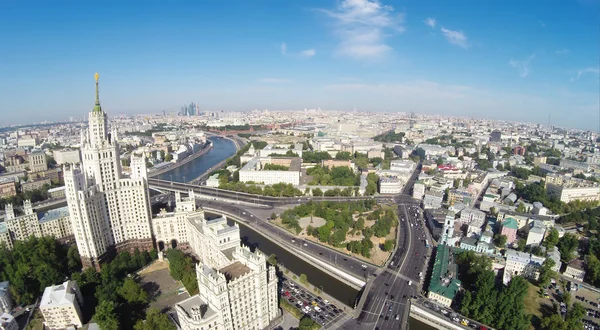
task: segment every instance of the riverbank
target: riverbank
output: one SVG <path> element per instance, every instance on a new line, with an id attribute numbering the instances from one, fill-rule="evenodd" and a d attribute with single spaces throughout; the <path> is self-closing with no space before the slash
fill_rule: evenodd
<path id="1" fill-rule="evenodd" d="M 213 147 L 213 143 L 209 139 L 206 143 L 201 150 L 187 157 L 180 162 L 177 162 L 173 164 L 160 169 L 156 171 L 150 172 L 148 173 L 148 177 L 153 178 L 175 169 L 186 164 L 195 159 L 206 154 Z"/>

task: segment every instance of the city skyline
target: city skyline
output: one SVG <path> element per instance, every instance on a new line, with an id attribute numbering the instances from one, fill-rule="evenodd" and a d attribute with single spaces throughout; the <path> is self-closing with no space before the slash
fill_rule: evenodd
<path id="1" fill-rule="evenodd" d="M 279 109 L 320 108 L 324 109 L 411 112 L 508 120 L 546 124 L 550 113 L 554 125 L 598 130 L 599 95 L 598 88 L 597 9 L 600 3 L 594 0 L 558 1 L 552 6 L 540 7 L 515 1 L 473 6 L 464 1 L 448 5 L 440 2 L 346 1 L 307 1 L 301 3 L 263 2 L 260 6 L 232 0 L 226 4 L 197 4 L 182 2 L 175 7 L 164 4 L 117 3 L 62 5 L 3 4 L 0 35 L 9 51 L 0 54 L 1 89 L 0 108 L 10 113 L 3 122 L 14 124 L 82 116 L 90 110 L 88 81 L 94 72 L 101 72 L 103 82 L 100 92 L 104 107 L 112 114 L 157 113 L 165 109 L 176 110 L 184 103 L 195 100 L 203 109 L 240 111 L 260 108 Z"/>

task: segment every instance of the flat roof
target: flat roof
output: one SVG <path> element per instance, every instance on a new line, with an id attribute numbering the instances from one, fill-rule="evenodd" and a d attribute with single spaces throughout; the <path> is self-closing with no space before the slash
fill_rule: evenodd
<path id="1" fill-rule="evenodd" d="M 39 213 L 38 216 L 39 222 L 45 222 L 50 221 L 69 216 L 69 213 L 68 206 L 65 206 L 60 208 L 49 210 L 48 211 Z"/>
<path id="2" fill-rule="evenodd" d="M 227 266 L 220 269 L 220 272 L 224 274 L 226 277 L 228 281 L 234 280 L 252 271 L 249 267 L 238 261 L 235 262 Z"/>

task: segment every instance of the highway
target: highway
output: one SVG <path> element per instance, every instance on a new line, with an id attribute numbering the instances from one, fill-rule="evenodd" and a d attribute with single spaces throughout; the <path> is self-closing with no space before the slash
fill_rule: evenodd
<path id="1" fill-rule="evenodd" d="M 347 197 L 341 196 L 287 197 L 279 197 L 265 196 L 232 191 L 216 188 L 172 181 L 155 179 L 150 178 L 148 181 L 150 188 L 163 192 L 170 191 L 179 191 L 185 193 L 192 189 L 195 193 L 220 199 L 225 199 L 241 201 L 245 202 L 270 206 L 274 206 L 305 203 L 309 201 L 354 201 L 374 198 L 379 201 L 391 201 L 396 197 L 383 195 L 377 196 L 367 196 Z M 407 202 L 412 201 L 412 197 L 405 195 L 399 195 L 399 199 Z"/>

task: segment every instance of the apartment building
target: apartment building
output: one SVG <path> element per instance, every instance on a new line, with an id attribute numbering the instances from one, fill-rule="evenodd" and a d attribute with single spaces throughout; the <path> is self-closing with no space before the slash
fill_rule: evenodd
<path id="1" fill-rule="evenodd" d="M 543 257 L 539 257 L 529 253 L 521 252 L 511 249 L 506 250 L 506 263 L 503 276 L 503 282 L 506 286 L 509 283 L 513 276 L 521 276 L 537 280 L 539 273 L 539 269 L 545 260 Z"/>
<path id="2" fill-rule="evenodd" d="M 5 313 L 9 313 L 12 311 L 13 307 L 13 302 L 11 294 L 9 290 L 9 283 L 10 282 L 6 281 L 4 282 L 0 282 L 0 314 Z"/>
<path id="3" fill-rule="evenodd" d="M 11 314 L 7 313 L 0 313 L 0 330 L 19 330 L 19 326 L 15 318 Z"/>
<path id="4" fill-rule="evenodd" d="M 68 207 L 62 207 L 38 213 L 34 212 L 31 202 L 27 199 L 23 205 L 24 215 L 16 215 L 12 204 L 7 204 L 5 208 L 5 219 L 4 226 L 0 227 L 0 242 L 6 243 L 8 248 L 12 248 L 14 241 L 21 240 L 25 240 L 31 236 L 39 237 L 46 236 L 52 236 L 60 240 L 66 240 L 72 238 L 73 234 L 71 226 Z"/>
<path id="5" fill-rule="evenodd" d="M 389 178 L 383 177 L 381 177 L 379 181 L 379 189 L 381 194 L 400 194 L 402 191 L 404 185 L 404 181 L 398 178 L 394 178 L 390 177 Z"/>
<path id="6" fill-rule="evenodd" d="M 209 220 L 204 217 L 203 210 L 188 215 L 188 233 L 190 249 L 197 254 L 200 261 L 196 267 L 199 293 L 175 305 L 179 326 L 183 330 L 209 329 L 214 330 L 265 329 L 279 314 L 277 288 L 277 280 L 275 268 L 267 265 L 265 255 L 259 251 L 251 252 L 247 246 L 240 246 L 240 236 L 238 224 L 228 225 L 225 217 Z"/>
<path id="7" fill-rule="evenodd" d="M 0 181 L 0 198 L 8 198 L 16 195 L 16 187 L 14 179 L 10 178 L 5 178 L 1 180 Z"/>
<path id="8" fill-rule="evenodd" d="M 76 282 L 69 280 L 61 284 L 49 286 L 45 288 L 40 304 L 40 310 L 45 320 L 44 324 L 52 330 L 57 329 L 64 329 L 68 327 L 82 327 L 82 310 L 84 301 L 82 295 Z"/>
<path id="9" fill-rule="evenodd" d="M 573 259 L 567 266 L 563 274 L 565 276 L 573 279 L 579 281 L 583 281 L 585 277 L 586 271 L 585 272 L 585 267 L 582 261 L 578 259 Z"/>
<path id="10" fill-rule="evenodd" d="M 48 169 L 46 154 L 43 152 L 40 151 L 36 152 L 32 152 L 29 156 L 29 162 L 30 172 L 34 173 L 44 171 Z"/>
<path id="11" fill-rule="evenodd" d="M 122 176 L 119 148 L 116 129 L 109 132 L 108 127 L 107 114 L 101 108 L 98 92 L 98 81 L 96 78 L 96 97 L 95 106 L 88 116 L 88 130 L 81 133 L 81 148 L 82 164 L 64 164 L 64 176 L 67 200 L 73 229 L 82 263 L 86 267 L 100 268 L 100 264 L 111 257 L 113 250 L 132 250 L 136 248 L 148 250 L 154 247 L 150 222 L 151 216 L 147 179 L 147 171 L 145 158 L 132 155 L 130 167 L 131 174 L 128 178 Z"/>

